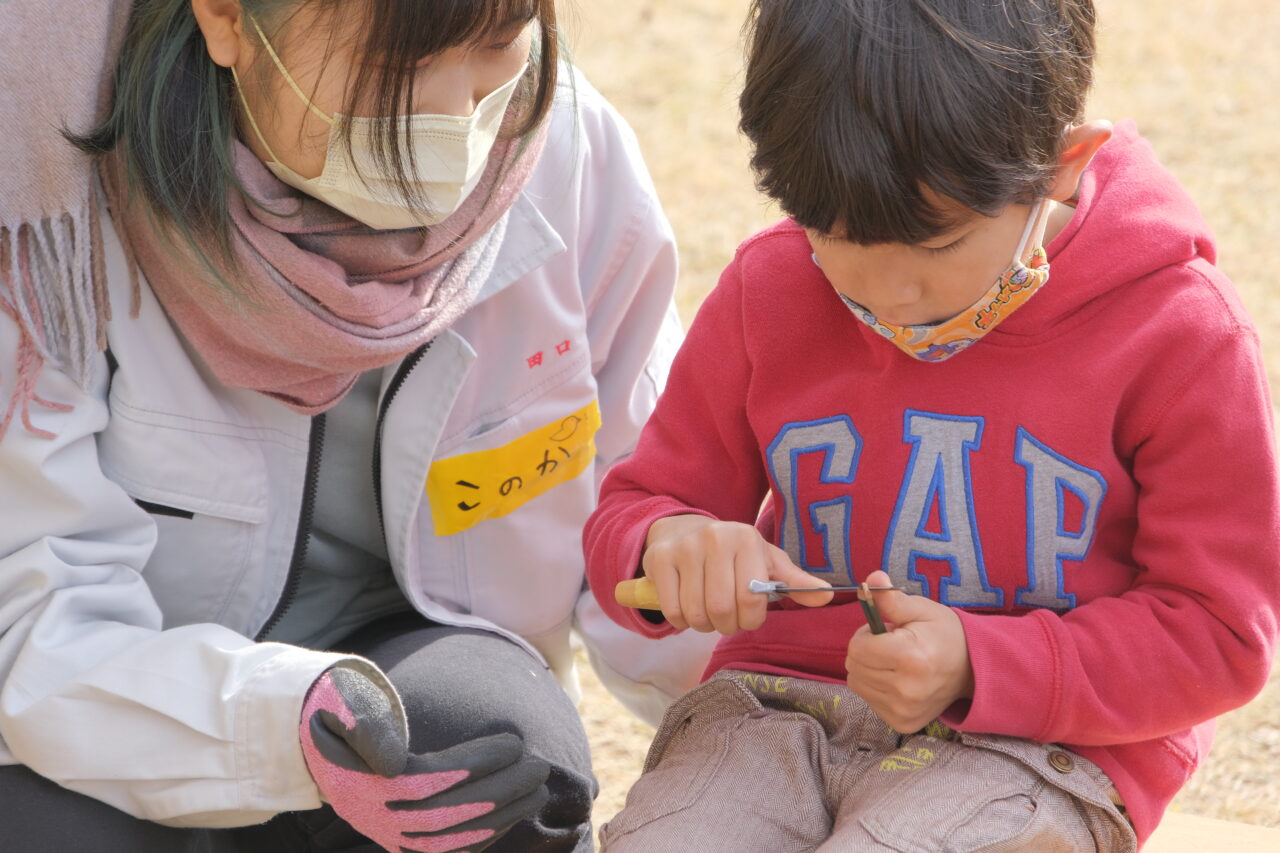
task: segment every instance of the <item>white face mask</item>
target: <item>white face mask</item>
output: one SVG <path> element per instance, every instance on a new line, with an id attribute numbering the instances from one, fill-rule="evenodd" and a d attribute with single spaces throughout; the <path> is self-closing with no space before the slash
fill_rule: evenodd
<path id="1" fill-rule="evenodd" d="M 340 113 L 330 117 L 312 103 L 290 75 L 255 20 L 254 27 L 281 74 L 309 109 L 332 126 L 322 174 L 308 180 L 280 162 L 265 140 L 241 92 L 241 99 L 251 126 L 272 160 L 265 164 L 278 179 L 375 229 L 389 230 L 421 227 L 436 224 L 455 212 L 475 188 L 483 174 L 511 98 L 527 67 L 527 62 L 515 77 L 482 99 L 470 117 L 429 114 L 410 115 L 397 137 L 402 163 L 414 163 L 421 176 L 408 182 L 426 208 L 409 205 L 397 175 L 384 169 L 375 157 L 373 145 L 377 129 L 390 119 L 350 117 L 350 152 L 338 133 Z M 238 92 L 241 83 L 232 67 Z"/>

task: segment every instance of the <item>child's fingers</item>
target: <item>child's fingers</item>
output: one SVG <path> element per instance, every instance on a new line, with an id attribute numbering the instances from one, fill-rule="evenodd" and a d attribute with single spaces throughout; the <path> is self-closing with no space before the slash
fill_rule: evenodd
<path id="1" fill-rule="evenodd" d="M 923 596 L 912 596 L 896 589 L 880 589 L 871 593 L 880 616 L 887 626 L 902 627 L 913 622 L 928 620 L 935 617 L 938 604 Z M 884 571 L 874 571 L 867 577 L 867 585 L 872 588 L 893 586 L 890 577 Z"/>
<path id="2" fill-rule="evenodd" d="M 937 714 L 926 711 L 919 711 L 906 705 L 893 691 L 888 691 L 866 685 L 856 685 L 851 679 L 848 683 L 849 688 L 859 695 L 884 723 L 894 730 L 902 734 L 909 734 L 919 731 L 936 718 Z"/>
<path id="3" fill-rule="evenodd" d="M 702 624 L 690 620 L 691 626 L 698 630 L 714 630 L 726 636 L 737 633 L 739 627 L 737 606 L 736 579 L 736 549 L 728 547 L 714 549 L 708 554 L 705 562 L 703 580 L 703 617 L 706 621 Z"/>
<path id="4" fill-rule="evenodd" d="M 892 632 L 878 635 L 872 634 L 869 624 L 860 626 L 851 638 L 847 646 L 846 669 L 851 673 L 857 671 L 867 677 L 874 673 L 890 677 L 899 669 L 902 655 L 910 652 L 911 641 L 906 634 L 896 634 Z"/>
<path id="5" fill-rule="evenodd" d="M 892 586 L 892 582 L 889 575 L 884 570 L 875 570 L 866 579 L 866 583 L 871 587 L 885 587 Z"/>
<path id="6" fill-rule="evenodd" d="M 769 560 L 769 579 L 782 582 L 788 586 L 805 587 L 830 586 L 829 582 L 817 578 L 803 571 L 792 562 L 786 552 L 772 545 L 767 545 Z M 791 599 L 805 606 L 820 606 L 829 604 L 835 594 L 829 591 L 788 593 Z"/>
<path id="7" fill-rule="evenodd" d="M 737 627 L 743 630 L 754 630 L 760 627 L 766 619 L 768 597 L 752 591 L 750 585 L 752 581 L 766 581 L 769 577 L 769 573 L 767 544 L 761 539 L 758 547 L 751 547 L 739 553 L 735 562 L 734 592 L 736 597 Z"/>
<path id="8" fill-rule="evenodd" d="M 678 600 L 682 619 L 686 625 L 694 630 L 704 632 L 713 630 L 706 615 L 704 556 L 698 553 L 682 561 L 678 567 L 679 587 Z"/>
<path id="9" fill-rule="evenodd" d="M 750 581 L 767 579 L 768 571 L 763 540 L 755 529 L 744 525 L 738 525 L 724 530 L 709 542 L 704 574 L 706 615 L 712 628 L 727 637 L 741 630 L 758 628 L 764 619 L 767 603 L 766 598 L 750 591 Z"/>
<path id="10" fill-rule="evenodd" d="M 664 617 L 674 628 L 733 634 L 745 627 L 756 628 L 763 621 L 767 600 L 749 589 L 750 581 L 768 578 L 768 560 L 761 547 L 768 547 L 752 525 L 709 521 L 701 516 L 663 518 L 652 526 L 642 560 L 643 573 L 654 584 Z"/>
<path id="11" fill-rule="evenodd" d="M 689 625 L 685 619 L 680 604 L 680 591 L 681 581 L 678 569 L 679 556 L 669 548 L 649 547 L 642 556 L 642 567 L 645 575 L 656 587 L 661 611 L 669 624 L 679 630 L 687 629 Z"/>

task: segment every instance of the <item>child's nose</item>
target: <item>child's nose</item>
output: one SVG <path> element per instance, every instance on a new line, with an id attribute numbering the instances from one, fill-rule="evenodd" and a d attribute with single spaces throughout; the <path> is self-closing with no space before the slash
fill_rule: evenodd
<path id="1" fill-rule="evenodd" d="M 919 302 L 923 295 L 923 290 L 919 284 L 911 280 L 881 280 L 871 288 L 869 295 L 873 303 L 865 306 L 883 321 L 899 325 L 908 325 L 903 315 Z"/>

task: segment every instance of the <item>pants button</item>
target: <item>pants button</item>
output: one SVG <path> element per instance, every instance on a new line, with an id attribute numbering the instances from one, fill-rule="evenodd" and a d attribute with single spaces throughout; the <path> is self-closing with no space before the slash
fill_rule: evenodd
<path id="1" fill-rule="evenodd" d="M 1053 750 L 1048 755 L 1048 760 L 1051 766 L 1056 770 L 1062 773 L 1069 773 L 1073 771 L 1075 764 L 1071 755 L 1065 751 L 1059 750 Z"/>

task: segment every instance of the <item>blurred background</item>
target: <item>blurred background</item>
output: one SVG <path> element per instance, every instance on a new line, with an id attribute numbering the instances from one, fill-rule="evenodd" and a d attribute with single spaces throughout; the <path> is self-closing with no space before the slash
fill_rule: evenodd
<path id="1" fill-rule="evenodd" d="M 1095 0 L 1100 18 L 1097 81 L 1087 118 L 1134 118 L 1163 161 L 1197 201 L 1218 236 L 1219 265 L 1233 278 L 1260 331 L 1273 388 L 1280 388 L 1280 296 L 1275 283 L 1280 267 L 1280 156 L 1280 4 L 1270 0 Z M 746 146 L 737 131 L 736 99 L 742 68 L 741 30 L 748 0 L 562 0 L 560 12 L 575 62 L 634 127 L 680 244 L 682 271 L 678 302 L 686 326 L 740 241 L 779 216 L 754 189 Z M 1175 801 L 1174 810 L 1280 828 L 1280 668 L 1263 693 L 1249 705 L 1221 719 L 1212 757 Z M 652 732 L 602 691 L 587 671 L 583 706 L 602 788 L 595 810 L 600 823 L 616 813 L 641 766 Z"/>

